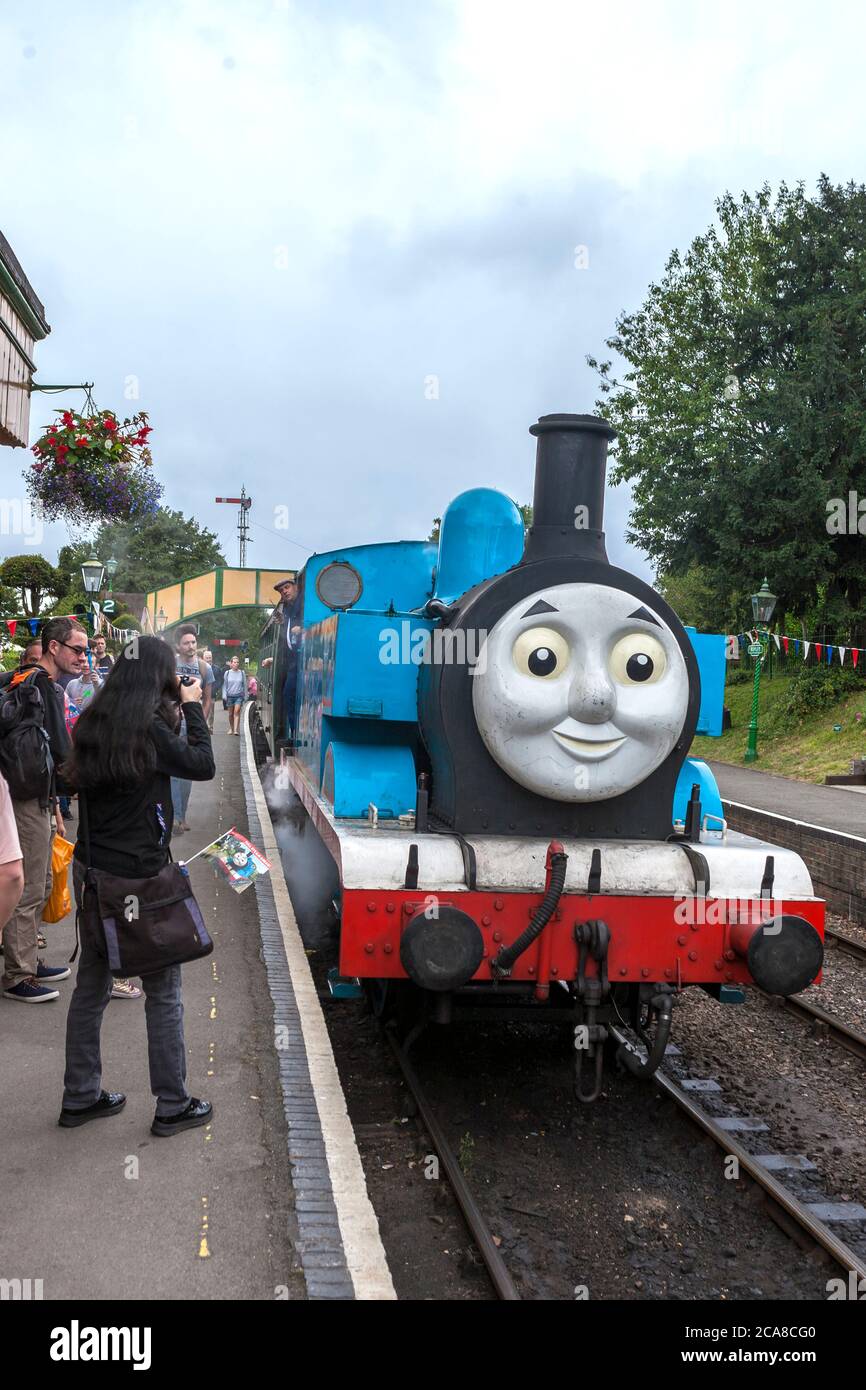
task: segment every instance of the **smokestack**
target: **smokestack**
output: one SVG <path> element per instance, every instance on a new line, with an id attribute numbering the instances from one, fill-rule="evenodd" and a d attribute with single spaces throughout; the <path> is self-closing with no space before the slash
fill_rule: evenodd
<path id="1" fill-rule="evenodd" d="M 603 419 L 587 415 L 556 414 L 541 417 L 529 430 L 538 439 L 533 508 L 533 523 L 527 537 L 523 560 L 527 562 L 558 556 L 607 561 L 603 528 L 604 494 L 608 443 L 616 437 L 616 431 Z"/>

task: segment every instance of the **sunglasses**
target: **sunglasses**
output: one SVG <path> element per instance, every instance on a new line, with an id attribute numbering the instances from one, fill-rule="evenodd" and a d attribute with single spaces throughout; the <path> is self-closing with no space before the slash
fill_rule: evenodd
<path id="1" fill-rule="evenodd" d="M 60 645 L 66 647 L 76 653 L 79 657 L 86 655 L 88 649 L 88 645 L 81 646 L 70 644 L 66 642 L 60 641 Z"/>

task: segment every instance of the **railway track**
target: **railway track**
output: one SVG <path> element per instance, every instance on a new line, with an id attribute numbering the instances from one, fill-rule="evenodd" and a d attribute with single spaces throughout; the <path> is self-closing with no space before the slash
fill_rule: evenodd
<path id="1" fill-rule="evenodd" d="M 682 1087 L 660 1069 L 652 1079 L 661 1092 L 718 1144 L 725 1154 L 736 1157 L 741 1169 L 745 1170 L 784 1215 L 788 1222 L 792 1221 L 835 1260 L 844 1269 L 866 1280 L 866 1262 L 835 1234 L 830 1226 L 810 1209 L 810 1204 L 803 1202 L 754 1154 L 748 1151 L 727 1128 L 711 1115 Z M 618 1028 L 612 1028 L 613 1035 L 634 1053 L 639 1051 L 630 1037 Z"/>
<path id="2" fill-rule="evenodd" d="M 783 998 L 776 996 L 765 995 L 781 1005 L 787 1011 L 809 1023 L 815 1030 L 862 1060 L 866 1062 L 866 1034 L 860 1032 L 851 1028 L 833 1015 L 801 998 L 794 996 Z"/>
<path id="3" fill-rule="evenodd" d="M 866 1062 L 866 1034 L 850 1027 L 835 1016 L 804 997 L 794 996 L 785 997 L 766 995 L 795 1016 L 810 1024 L 816 1032 L 834 1042 L 861 1060 Z M 829 927 L 825 927 L 825 937 L 832 941 L 834 949 L 842 952 L 861 962 L 866 962 L 866 945 L 857 939 Z"/>
<path id="4" fill-rule="evenodd" d="M 458 1159 L 449 1145 L 405 1050 L 395 1037 L 393 1029 L 386 1027 L 385 1034 L 419 1114 L 441 1163 L 455 1198 L 489 1275 L 493 1287 L 499 1299 L 505 1301 L 522 1301 L 494 1240 L 492 1232 L 478 1206 L 461 1169 Z"/>
<path id="5" fill-rule="evenodd" d="M 861 962 L 866 961 L 866 943 L 828 926 L 825 929 L 825 941 L 828 937 L 834 944 L 834 948 L 840 950 Z"/>

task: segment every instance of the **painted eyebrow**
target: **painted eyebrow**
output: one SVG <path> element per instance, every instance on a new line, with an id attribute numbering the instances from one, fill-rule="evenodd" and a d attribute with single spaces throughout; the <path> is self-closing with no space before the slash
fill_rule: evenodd
<path id="1" fill-rule="evenodd" d="M 559 611 L 553 606 L 543 600 L 538 600 L 533 606 L 522 615 L 523 619 L 543 613 L 555 613 Z"/>
<path id="2" fill-rule="evenodd" d="M 661 625 L 657 619 L 644 607 L 642 606 L 630 615 L 628 620 L 636 619 L 648 622 L 660 627 Z"/>

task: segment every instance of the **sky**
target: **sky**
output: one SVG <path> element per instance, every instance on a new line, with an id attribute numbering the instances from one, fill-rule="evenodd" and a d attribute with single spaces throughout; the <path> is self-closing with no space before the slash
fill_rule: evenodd
<path id="1" fill-rule="evenodd" d="M 229 563 L 237 563 L 236 510 L 213 502 L 245 485 L 253 500 L 249 564 L 276 569 L 301 564 L 310 552 L 369 541 L 424 537 L 455 493 L 472 486 L 497 486 L 520 502 L 531 500 L 535 445 L 527 428 L 541 413 L 594 411 L 599 392 L 585 355 L 602 355 L 619 313 L 637 308 L 674 247 L 684 247 L 712 222 L 716 197 L 782 181 L 864 180 L 866 9 L 836 0 L 825 3 L 568 3 L 558 0 L 90 0 L 0 0 L 0 225 L 45 307 L 52 334 L 37 347 L 37 381 L 94 382 L 96 403 L 124 414 L 146 409 L 164 502 L 218 532 Z M 630 492 L 608 490 L 606 522 L 610 559 L 648 578 L 647 560 L 624 540 Z M 69 537 L 63 524 L 49 524 L 35 546 L 3 524 L 0 556 L 37 548 L 52 560 Z M 1 449 L 3 497 L 20 498 L 30 454 Z M 83 402 L 81 394 L 33 399 L 31 442 L 58 406 Z"/>

